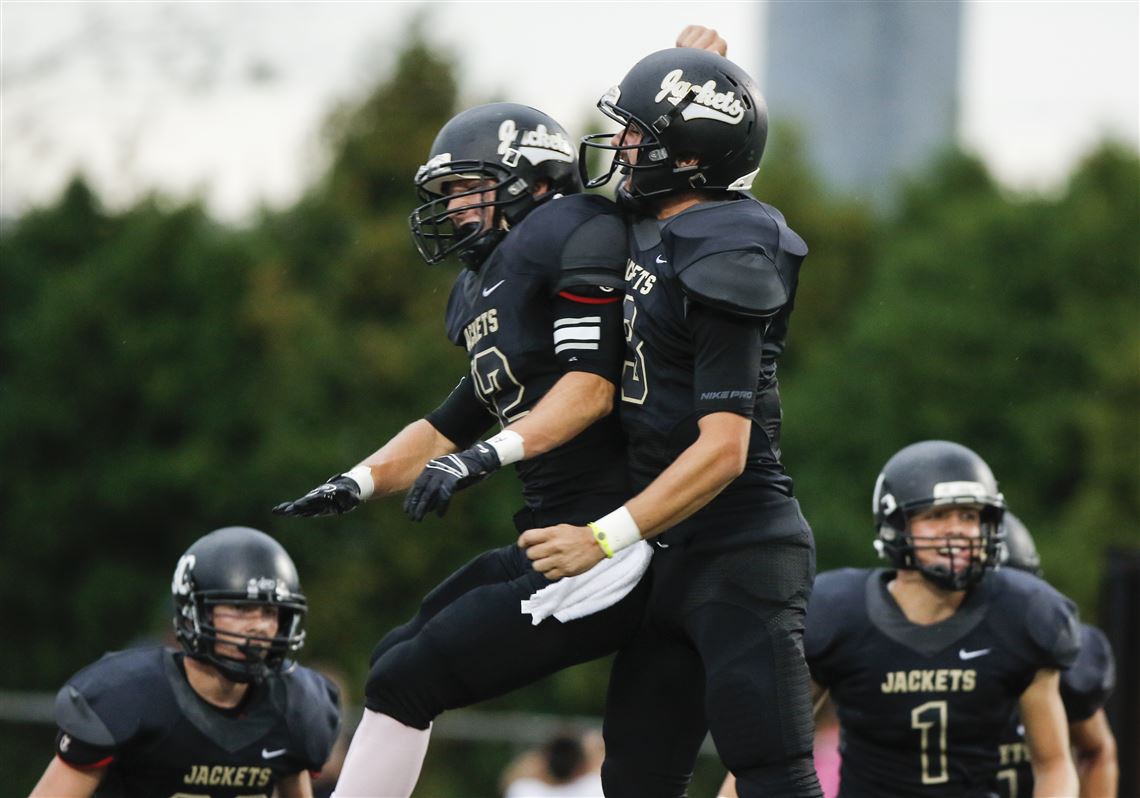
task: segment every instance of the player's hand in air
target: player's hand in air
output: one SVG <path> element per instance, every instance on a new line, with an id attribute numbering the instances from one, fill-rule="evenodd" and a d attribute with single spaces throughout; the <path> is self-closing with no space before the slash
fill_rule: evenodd
<path id="1" fill-rule="evenodd" d="M 484 479 L 500 467 L 501 462 L 496 450 L 485 442 L 479 442 L 470 448 L 458 453 L 445 455 L 428 461 L 406 496 L 403 509 L 415 521 L 421 521 L 428 512 L 435 511 L 441 518 L 446 511 L 452 496 L 457 492 Z"/>
<path id="2" fill-rule="evenodd" d="M 676 42 L 676 47 L 686 47 L 711 51 L 723 56 L 727 54 L 727 41 L 719 35 L 716 30 L 699 25 L 687 25 L 678 36 Z"/>
<path id="3" fill-rule="evenodd" d="M 298 517 L 314 517 L 343 514 L 352 510 L 361 502 L 361 487 L 354 479 L 346 475 L 342 474 L 333 477 L 296 500 L 284 502 L 274 507 L 272 512 L 279 515 Z"/>

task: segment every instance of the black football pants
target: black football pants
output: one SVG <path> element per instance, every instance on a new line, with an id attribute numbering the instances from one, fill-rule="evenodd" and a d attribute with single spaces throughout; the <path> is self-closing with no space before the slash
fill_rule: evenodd
<path id="1" fill-rule="evenodd" d="M 648 577 L 619 603 L 587 617 L 564 623 L 550 616 L 535 627 L 529 614 L 521 613 L 520 602 L 550 583 L 532 567 L 523 551 L 513 544 L 482 554 L 451 575 L 425 598 L 415 618 L 385 636 L 373 651 L 372 664 L 365 692 L 367 707 L 415 728 L 426 728 L 438 714 L 507 693 L 567 667 L 608 655 L 630 640 L 638 628 L 648 593 Z M 514 519 L 519 530 L 556 523 L 554 518 L 525 511 Z M 576 523 L 559 513 L 557 522 Z"/>
<path id="2" fill-rule="evenodd" d="M 814 550 L 810 530 L 795 506 L 801 529 L 786 538 L 708 546 L 700 534 L 656 551 L 651 566 L 651 594 L 643 626 L 636 638 L 618 654 L 611 678 L 604 732 L 606 747 L 603 781 L 607 798 L 678 798 L 685 795 L 699 748 L 708 728 L 724 765 L 735 774 L 741 798 L 817 798 L 822 795 L 812 761 L 813 725 L 809 675 L 802 649 L 803 621 L 814 575 Z"/>

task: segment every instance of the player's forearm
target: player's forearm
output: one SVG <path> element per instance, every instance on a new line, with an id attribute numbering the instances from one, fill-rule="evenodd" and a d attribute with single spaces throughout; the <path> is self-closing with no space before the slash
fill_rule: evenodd
<path id="1" fill-rule="evenodd" d="M 1041 798 L 1056 798 L 1056 796 L 1070 796 L 1078 794 L 1078 781 L 1075 769 L 1070 758 L 1066 755 L 1054 757 L 1043 761 L 1034 761 L 1032 765 L 1034 777 L 1034 796 Z"/>
<path id="2" fill-rule="evenodd" d="M 410 487 L 429 460 L 458 450 L 456 445 L 442 434 L 428 421 L 421 419 L 410 424 L 375 452 L 364 459 L 359 465 L 369 467 L 374 484 L 373 497 L 387 495 L 403 491 Z"/>
<path id="3" fill-rule="evenodd" d="M 1102 707 L 1087 719 L 1071 723 L 1069 728 L 1071 744 L 1075 754 L 1077 772 L 1080 784 L 1080 798 L 1096 798 L 1116 795 L 1118 784 L 1117 744 Z"/>
<path id="4" fill-rule="evenodd" d="M 701 419 L 701 433 L 697 440 L 691 445 L 645 489 L 625 504 L 645 538 L 651 537 L 668 529 L 692 515 L 710 502 L 743 471 L 747 455 L 749 420 L 732 414 L 718 413 Z"/>
<path id="5" fill-rule="evenodd" d="M 547 452 L 571 440 L 591 425 L 612 412 L 615 389 L 613 384 L 600 376 L 586 372 L 569 372 L 561 377 L 527 415 L 506 427 L 522 436 L 525 458 L 530 458 Z"/>
<path id="6" fill-rule="evenodd" d="M 1078 762 L 1080 789 L 1079 794 L 1080 798 L 1101 798 L 1105 796 L 1116 796 L 1118 789 L 1118 765 L 1115 757 L 1109 757 L 1098 756 L 1095 760 L 1087 761 L 1082 759 Z"/>
<path id="7" fill-rule="evenodd" d="M 1080 786 L 1079 798 L 1102 798 L 1102 796 L 1116 796 L 1118 787 L 1118 766 L 1115 748 L 1102 747 L 1093 751 L 1078 751 L 1076 764 Z"/>

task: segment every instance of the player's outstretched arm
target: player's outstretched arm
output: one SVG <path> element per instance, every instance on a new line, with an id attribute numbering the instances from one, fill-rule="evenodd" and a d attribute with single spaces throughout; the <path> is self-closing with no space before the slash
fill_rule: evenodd
<path id="1" fill-rule="evenodd" d="M 333 477 L 296 500 L 282 503 L 273 508 L 273 512 L 280 515 L 300 517 L 313 517 L 340 514 L 351 511 L 362 501 L 402 491 L 410 486 L 428 461 L 457 449 L 456 445 L 425 419 L 420 419 L 406 427 L 383 446 L 351 470 Z"/>
<path id="2" fill-rule="evenodd" d="M 715 30 L 699 25 L 688 25 L 679 34 L 676 41 L 676 46 L 707 50 L 714 52 L 722 56 L 727 56 L 727 42 Z"/>
<path id="3" fill-rule="evenodd" d="M 94 794 L 106 772 L 106 767 L 89 770 L 81 770 L 65 763 L 57 756 L 52 759 L 39 781 L 28 798 L 88 798 Z"/>
<path id="4" fill-rule="evenodd" d="M 1026 732 L 1035 784 L 1034 796 L 1078 795 L 1078 781 L 1070 754 L 1067 718 L 1059 692 L 1060 673 L 1054 669 L 1041 669 L 1020 697 L 1019 707 Z"/>
<path id="5" fill-rule="evenodd" d="M 484 479 L 502 466 L 543 454 L 571 440 L 592 424 L 612 412 L 615 384 L 596 374 L 583 371 L 571 371 L 561 377 L 527 415 L 509 425 L 499 434 L 486 441 L 481 441 L 464 451 L 430 460 L 416 479 L 405 501 L 405 510 L 413 520 L 420 520 L 432 511 L 443 516 L 454 494 Z"/>
<path id="6" fill-rule="evenodd" d="M 1097 798 L 1101 796 L 1113 796 L 1117 794 L 1119 779 L 1116 741 L 1103 708 L 1085 720 L 1070 724 L 1070 737 L 1076 757 L 1076 764 L 1080 786 L 1079 798 Z"/>

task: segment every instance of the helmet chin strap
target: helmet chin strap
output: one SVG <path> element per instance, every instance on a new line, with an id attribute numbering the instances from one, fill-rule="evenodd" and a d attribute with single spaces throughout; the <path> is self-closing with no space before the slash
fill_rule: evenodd
<path id="1" fill-rule="evenodd" d="M 473 271 L 477 272 L 505 235 L 506 230 L 487 230 L 472 240 L 471 244 L 462 250 L 457 256 L 465 267 Z M 460 226 L 459 231 L 463 237 L 476 234 L 482 227 L 481 222 L 474 221 Z"/>

